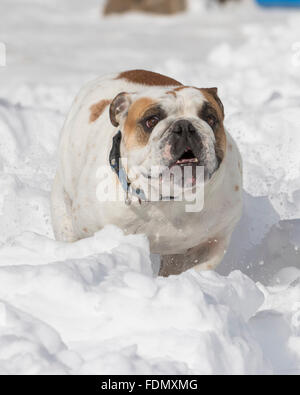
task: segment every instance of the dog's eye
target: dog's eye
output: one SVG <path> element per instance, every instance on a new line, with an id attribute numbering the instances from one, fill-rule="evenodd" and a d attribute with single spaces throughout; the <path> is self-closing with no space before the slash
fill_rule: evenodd
<path id="1" fill-rule="evenodd" d="M 152 129 L 159 123 L 160 119 L 158 116 L 153 116 L 149 118 L 148 118 L 145 123 L 145 124 L 148 129 Z"/>
<path id="2" fill-rule="evenodd" d="M 206 119 L 205 120 L 213 129 L 216 126 L 217 120 L 213 115 L 208 115 Z"/>

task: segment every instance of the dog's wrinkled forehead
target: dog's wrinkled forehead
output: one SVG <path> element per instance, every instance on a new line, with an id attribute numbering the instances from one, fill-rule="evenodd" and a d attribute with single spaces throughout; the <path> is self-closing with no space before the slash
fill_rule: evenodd
<path id="1" fill-rule="evenodd" d="M 134 105 L 136 103 L 135 107 L 139 106 L 140 110 L 146 112 L 150 106 L 155 106 L 160 107 L 166 112 L 166 116 L 175 115 L 182 116 L 189 113 L 189 112 L 194 113 L 207 100 L 203 94 L 200 89 L 195 88 L 191 87 L 180 87 L 171 90 L 160 88 L 162 89 L 150 89 L 140 94 L 133 98 L 135 102 L 131 103 Z"/>
<path id="2" fill-rule="evenodd" d="M 150 107 L 153 105 L 161 106 L 166 111 L 171 111 L 171 112 L 188 110 L 192 107 L 200 104 L 205 101 L 205 97 L 200 89 L 189 87 L 181 87 L 170 90 L 158 87 L 146 89 L 145 91 L 138 93 L 132 93 L 122 92 L 112 101 L 110 113 L 112 122 L 116 126 L 123 122 L 126 117 L 137 118 Z"/>
<path id="3" fill-rule="evenodd" d="M 200 107 L 207 103 L 216 111 L 221 121 L 224 117 L 224 110 L 223 105 L 221 101 L 218 96 L 217 88 L 199 88 L 182 86 L 167 92 L 167 94 L 172 95 L 177 99 L 176 102 L 177 105 L 181 105 L 181 107 L 187 114 L 189 111 L 193 112 L 195 105 L 198 113 Z"/>
<path id="4" fill-rule="evenodd" d="M 175 109 L 181 111 L 186 111 L 190 110 L 193 106 L 197 105 L 198 108 L 205 100 L 205 98 L 200 89 L 195 88 L 191 87 L 179 87 L 172 90 L 166 91 L 166 99 L 173 98 L 172 104 L 173 104 Z"/>
<path id="5" fill-rule="evenodd" d="M 135 93 L 121 92 L 112 102 L 110 108 L 110 116 L 112 124 L 121 129 L 124 139 L 125 145 L 130 149 L 146 145 L 152 132 L 158 123 L 172 119 L 188 117 L 196 117 L 207 102 L 214 109 L 221 121 L 223 118 L 223 109 L 221 103 L 218 98 L 216 88 L 200 89 L 192 87 L 182 86 L 170 89 L 163 87 L 147 88 L 143 92 Z"/>

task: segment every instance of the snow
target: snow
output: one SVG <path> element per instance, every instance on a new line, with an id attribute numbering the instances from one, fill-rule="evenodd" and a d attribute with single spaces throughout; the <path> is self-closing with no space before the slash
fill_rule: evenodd
<path id="1" fill-rule="evenodd" d="M 240 4 L 230 4 L 223 9 L 192 0 L 188 13 L 171 18 L 136 15 L 100 17 L 101 1 L 56 0 L 2 0 L 0 6 L 0 37 L 6 47 L 6 67 L 0 67 L 0 373 L 7 374 L 121 374 L 148 373 L 189 374 L 300 374 L 300 215 L 299 138 L 300 72 L 299 52 L 300 12 L 295 10 L 262 10 L 246 0 Z M 111 225 L 88 239 L 69 244 L 54 242 L 49 209 L 49 196 L 56 165 L 56 152 L 60 130 L 71 102 L 82 84 L 98 75 L 130 68 L 143 68 L 155 70 L 196 86 L 218 86 L 226 111 L 226 125 L 238 143 L 244 160 L 244 213 L 223 263 L 217 272 L 196 273 L 192 270 L 166 279 L 153 276 L 147 238 L 142 235 L 126 235 Z"/>

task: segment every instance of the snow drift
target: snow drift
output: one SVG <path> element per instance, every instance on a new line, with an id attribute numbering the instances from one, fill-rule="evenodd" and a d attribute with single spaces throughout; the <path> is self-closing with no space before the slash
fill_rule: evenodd
<path id="1" fill-rule="evenodd" d="M 18 14 L 10 12 L 11 0 L 3 0 L 0 5 L 1 25 L 7 49 L 7 67 L 0 69 L 0 374 L 103 374 L 108 373 L 229 374 L 300 373 L 300 300 L 299 139 L 300 71 L 295 50 L 299 29 L 300 14 L 280 11 L 260 11 L 246 2 L 245 6 L 231 5 L 223 10 L 194 7 L 192 12 L 169 19 L 162 17 L 155 18 L 136 15 L 99 19 L 99 10 L 93 1 L 63 1 L 53 5 L 50 1 L 28 0 L 18 4 Z M 163 72 L 187 83 L 200 86 L 218 86 L 227 112 L 226 124 L 239 145 L 244 159 L 245 179 L 245 212 L 218 273 L 189 271 L 166 279 L 154 277 L 147 239 L 142 235 L 125 235 L 117 228 L 109 226 L 88 239 L 69 244 L 53 241 L 49 208 L 49 196 L 56 165 L 56 150 L 61 126 L 74 95 L 85 81 L 99 74 L 137 67 Z M 44 35 L 38 35 L 42 25 Z M 216 22 L 211 27 L 210 18 Z"/>
<path id="2" fill-rule="evenodd" d="M 234 271 L 226 278 L 212 272 L 197 273 L 192 270 L 166 279 L 153 277 L 147 239 L 143 235 L 124 236 L 120 230 L 112 226 L 99 232 L 93 237 L 70 245 L 56 242 L 45 237 L 28 233 L 18 238 L 1 250 L 0 287 L 0 368 L 2 373 L 15 373 L 140 374 L 144 373 L 189 374 L 251 374 L 296 372 L 300 356 L 299 330 L 300 288 L 300 271 L 293 269 L 294 282 L 268 289 L 255 283 L 239 271 Z"/>

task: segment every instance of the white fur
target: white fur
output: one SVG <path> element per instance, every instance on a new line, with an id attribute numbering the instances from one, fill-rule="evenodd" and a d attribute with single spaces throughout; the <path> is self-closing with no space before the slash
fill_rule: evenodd
<path id="1" fill-rule="evenodd" d="M 145 233 L 150 240 L 151 252 L 163 255 L 183 254 L 189 249 L 213 239 L 217 241 L 219 246 L 206 262 L 201 262 L 201 268 L 215 267 L 222 259 L 232 232 L 241 215 L 242 203 L 242 191 L 241 158 L 235 143 L 227 131 L 227 145 L 226 154 L 221 166 L 206 185 L 204 209 L 198 213 L 185 212 L 185 202 L 169 202 L 133 204 L 129 206 L 122 202 L 99 202 L 96 193 L 98 182 L 96 175 L 100 166 L 107 165 L 113 137 L 118 129 L 111 124 L 109 117 L 109 106 L 95 122 L 89 122 L 91 106 L 103 99 L 111 100 L 118 94 L 123 91 L 142 93 L 147 87 L 118 79 L 113 75 L 89 83 L 81 90 L 74 102 L 63 128 L 59 151 L 59 164 L 52 194 L 52 216 L 55 235 L 58 240 L 72 241 L 92 235 L 96 231 L 108 224 L 115 224 L 128 233 Z M 182 97 L 182 116 L 190 115 L 191 110 Z M 162 88 L 154 87 L 146 91 L 154 97 L 161 94 Z M 116 175 L 111 170 L 110 183 L 116 183 Z M 163 87 L 164 91 L 172 88 Z"/>

